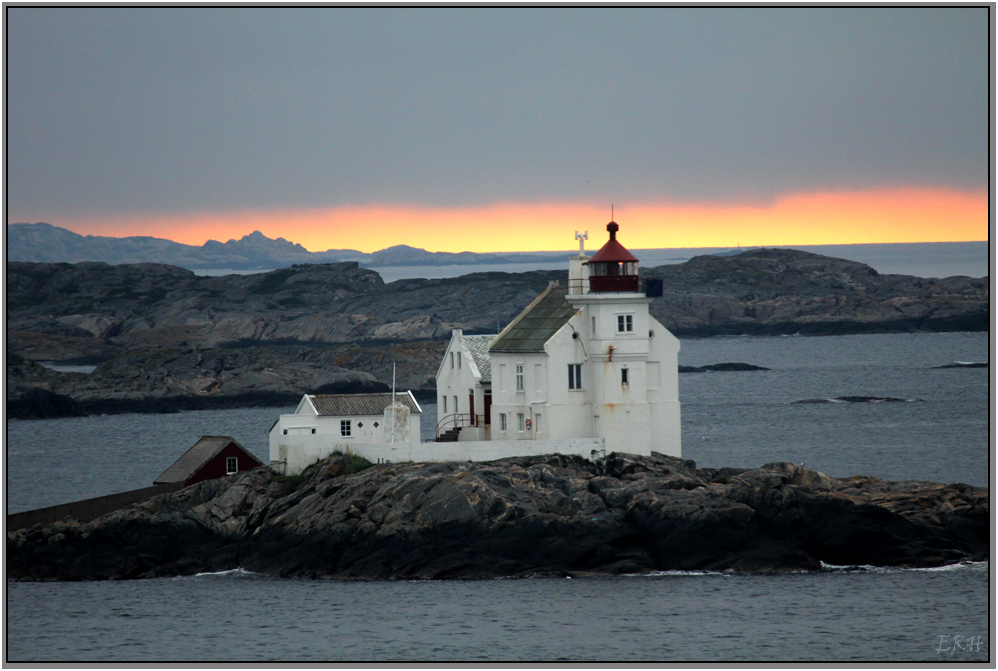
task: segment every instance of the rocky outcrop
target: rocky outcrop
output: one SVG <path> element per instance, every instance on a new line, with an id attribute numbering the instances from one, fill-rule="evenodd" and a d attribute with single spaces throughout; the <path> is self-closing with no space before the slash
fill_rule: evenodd
<path id="1" fill-rule="evenodd" d="M 738 362 L 728 362 L 724 363 L 712 364 L 701 366 L 687 366 L 681 365 L 677 368 L 679 373 L 698 373 L 711 371 L 724 372 L 764 371 L 769 370 L 769 368 Z"/>
<path id="2" fill-rule="evenodd" d="M 68 521 L 7 534 L 8 580 L 72 580 L 145 578 L 241 568 L 285 577 L 384 578 L 475 578 L 637 573 L 672 569 L 758 571 L 815 570 L 825 564 L 927 567 L 988 558 L 990 529 L 988 489 L 959 484 L 879 481 L 862 477 L 838 479 L 787 463 L 768 464 L 757 469 L 701 469 L 695 463 L 655 454 L 649 457 L 612 453 L 601 464 L 560 456 L 508 459 L 487 463 L 381 464 L 350 475 L 354 462 L 337 456 L 313 466 L 300 478 L 280 478 L 265 468 L 219 480 L 208 481 L 131 506 L 83 525 Z"/>

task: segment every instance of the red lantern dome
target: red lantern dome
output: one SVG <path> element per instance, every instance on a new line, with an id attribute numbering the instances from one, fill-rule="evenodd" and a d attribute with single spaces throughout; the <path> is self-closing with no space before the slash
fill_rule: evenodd
<path id="1" fill-rule="evenodd" d="M 638 260 L 616 240 L 616 233 L 619 229 L 618 223 L 611 221 L 607 226 L 610 238 L 603 246 L 587 263 L 589 270 L 589 292 L 639 292 L 639 283 L 637 266 Z"/>

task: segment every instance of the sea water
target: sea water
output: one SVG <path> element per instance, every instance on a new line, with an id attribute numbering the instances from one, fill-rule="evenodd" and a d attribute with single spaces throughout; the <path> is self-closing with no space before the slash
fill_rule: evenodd
<path id="1" fill-rule="evenodd" d="M 987 562 L 935 570 L 901 570 L 852 567 L 783 575 L 685 573 L 611 578 L 434 582 L 352 582 L 284 580 L 242 572 L 146 581 L 75 583 L 7 583 L 7 661 L 362 660 L 467 661 L 936 661 L 948 663 L 989 660 Z M 730 361 L 750 363 L 771 370 L 680 374 L 684 455 L 707 467 L 756 467 L 771 461 L 793 461 L 840 478 L 858 474 L 893 480 L 914 479 L 989 485 L 988 368 L 937 368 L 954 362 L 988 362 L 987 333 L 683 339 L 679 363 L 699 366 Z M 203 434 L 231 435 L 264 461 L 268 461 L 267 431 L 279 414 L 292 408 L 250 408 L 160 415 L 126 415 L 7 422 L 7 509 L 9 513 L 148 485 Z M 423 438 L 435 427 L 436 407 L 423 403 Z M 836 400 L 844 396 L 896 399 L 856 403 Z"/>

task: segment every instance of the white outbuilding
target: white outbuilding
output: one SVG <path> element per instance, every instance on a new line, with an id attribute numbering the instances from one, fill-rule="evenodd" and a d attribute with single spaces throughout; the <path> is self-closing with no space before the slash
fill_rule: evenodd
<path id="1" fill-rule="evenodd" d="M 282 414 L 269 431 L 270 460 L 290 466 L 289 459 L 296 462 L 311 463 L 335 451 L 347 452 L 354 444 L 403 444 L 419 442 L 421 408 L 410 391 L 395 393 L 375 393 L 324 395 L 304 395 L 293 414 Z M 289 468 L 287 472 L 297 472 L 301 469 Z"/>

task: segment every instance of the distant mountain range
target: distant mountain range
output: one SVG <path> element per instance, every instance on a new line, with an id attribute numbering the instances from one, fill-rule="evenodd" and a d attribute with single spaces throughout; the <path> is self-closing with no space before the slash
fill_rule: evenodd
<path id="1" fill-rule="evenodd" d="M 433 252 L 404 245 L 397 245 L 371 253 L 348 249 L 311 252 L 300 245 L 282 238 L 271 239 L 256 231 L 238 240 L 233 239 L 223 243 L 211 239 L 200 247 L 147 236 L 115 237 L 83 235 L 46 223 L 15 223 L 7 226 L 7 261 L 70 263 L 93 261 L 112 264 L 135 263 L 160 263 L 194 270 L 221 269 L 246 270 L 276 269 L 301 264 L 355 261 L 365 267 L 428 265 L 465 265 L 563 261 L 571 252 L 558 253 L 514 252 L 507 253 Z"/>

